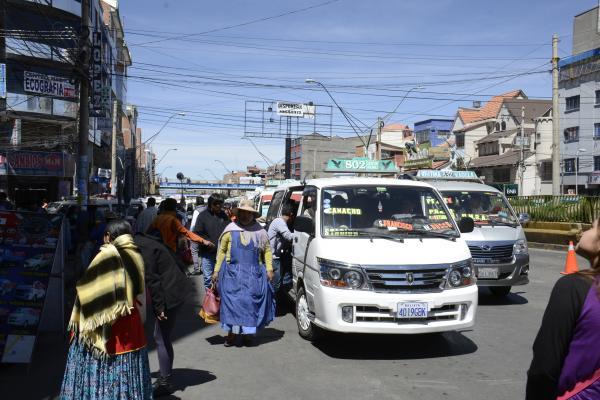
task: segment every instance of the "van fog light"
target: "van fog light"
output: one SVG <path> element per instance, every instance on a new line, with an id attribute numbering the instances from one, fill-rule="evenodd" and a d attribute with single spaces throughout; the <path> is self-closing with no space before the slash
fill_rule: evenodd
<path id="1" fill-rule="evenodd" d="M 521 268 L 521 275 L 528 275 L 529 271 L 529 265 L 526 265 Z"/>
<path id="2" fill-rule="evenodd" d="M 342 317 L 343 321 L 350 323 L 354 322 L 353 321 L 353 311 L 354 307 L 352 306 L 343 306 L 342 309 Z"/>
<path id="3" fill-rule="evenodd" d="M 461 304 L 460 309 L 461 313 L 460 314 L 460 319 L 463 320 L 465 319 L 468 309 L 468 305 L 466 304 Z"/>

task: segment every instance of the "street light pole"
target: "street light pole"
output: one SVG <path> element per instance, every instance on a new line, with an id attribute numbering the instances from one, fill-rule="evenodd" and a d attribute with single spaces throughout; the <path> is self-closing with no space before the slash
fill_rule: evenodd
<path id="1" fill-rule="evenodd" d="M 176 116 L 183 116 L 187 115 L 183 112 L 176 112 L 169 116 L 167 120 L 165 121 L 161 127 L 154 135 L 150 136 L 147 140 L 143 142 L 140 146 L 143 145 L 148 144 L 154 139 L 158 136 L 171 120 L 173 118 Z"/>
<path id="2" fill-rule="evenodd" d="M 224 169 L 225 169 L 227 173 L 230 173 L 234 171 L 232 169 L 231 171 L 228 167 L 227 169 L 227 166 L 220 160 L 217 159 L 213 161 L 217 162 L 222 165 Z"/>
<path id="3" fill-rule="evenodd" d="M 157 165 L 161 164 L 160 163 L 166 156 L 170 151 L 176 151 L 179 149 L 175 148 L 171 148 L 167 150 L 159 160 L 156 164 Z"/>

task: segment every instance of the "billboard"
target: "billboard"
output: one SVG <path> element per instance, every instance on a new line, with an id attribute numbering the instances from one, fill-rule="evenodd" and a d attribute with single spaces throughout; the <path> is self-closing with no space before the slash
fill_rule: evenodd
<path id="1" fill-rule="evenodd" d="M 63 153 L 59 152 L 45 152 L 23 151 L 12 151 L 4 154 L 0 154 L 0 175 L 17 175 L 40 176 L 50 176 L 61 177 L 65 176 L 65 157 Z"/>
<path id="2" fill-rule="evenodd" d="M 0 363 L 28 363 L 31 358 L 44 306 L 62 223 L 62 215 L 56 215 L 0 211 Z"/>
<path id="3" fill-rule="evenodd" d="M 75 98 L 76 96 L 75 86 L 68 81 L 70 79 L 28 71 L 24 71 L 24 92 L 40 94 L 53 97 L 60 97 Z"/>

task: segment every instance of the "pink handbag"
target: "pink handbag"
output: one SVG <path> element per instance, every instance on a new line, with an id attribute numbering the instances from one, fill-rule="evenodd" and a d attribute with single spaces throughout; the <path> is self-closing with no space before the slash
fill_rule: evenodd
<path id="1" fill-rule="evenodd" d="M 199 313 L 199 316 L 204 319 L 205 322 L 210 324 L 219 322 L 220 302 L 220 298 L 214 285 L 213 285 L 206 290 L 205 296 L 203 302 L 202 307 Z"/>

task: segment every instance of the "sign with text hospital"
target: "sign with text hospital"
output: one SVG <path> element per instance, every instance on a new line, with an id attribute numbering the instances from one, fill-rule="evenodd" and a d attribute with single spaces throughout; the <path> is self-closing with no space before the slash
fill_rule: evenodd
<path id="1" fill-rule="evenodd" d="M 65 78 L 49 75 L 28 71 L 24 71 L 24 92 L 33 93 L 55 97 L 60 97 L 75 98 L 76 96 L 75 86 L 69 82 L 69 80 Z"/>

